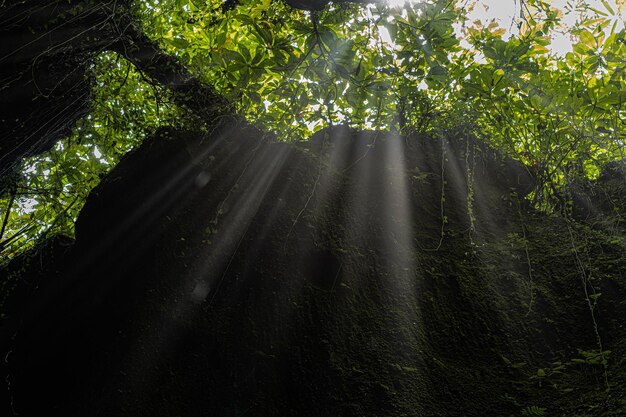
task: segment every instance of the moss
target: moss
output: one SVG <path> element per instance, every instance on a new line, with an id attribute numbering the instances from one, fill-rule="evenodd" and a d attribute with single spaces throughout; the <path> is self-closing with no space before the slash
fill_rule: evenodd
<path id="1" fill-rule="evenodd" d="M 125 159 L 92 195 L 80 217 L 74 256 L 57 279 L 62 288 L 81 288 L 37 299 L 21 315 L 31 314 L 53 329 L 44 346 L 31 343 L 43 339 L 38 326 L 23 328 L 11 347 L 17 353 L 8 366 L 18 408 L 32 415 L 43 415 L 38 405 L 25 401 L 35 392 L 66 415 L 87 415 L 98 408 L 102 415 L 192 415 L 405 416 L 519 416 L 542 412 L 546 415 L 619 415 L 624 399 L 618 389 L 624 382 L 625 333 L 620 321 L 626 309 L 622 272 L 625 266 L 623 232 L 601 225 L 612 224 L 607 217 L 586 222 L 538 214 L 519 201 L 526 191 L 511 194 L 510 181 L 519 168 L 486 152 L 474 177 L 473 225 L 468 214 L 468 182 L 464 176 L 441 177 L 439 146 L 421 137 L 403 148 L 405 141 L 383 133 L 370 148 L 372 133 L 330 130 L 331 146 L 325 146 L 323 133 L 300 145 L 262 143 L 257 130 L 235 126 L 213 143 L 202 142 L 190 132 L 171 132 L 171 141 L 153 141 Z M 587 301 L 592 290 L 603 294 L 593 299 L 597 334 Z M 443 241 L 441 236 L 441 186 L 445 192 Z M 70 396 L 61 396 L 47 375 L 52 375 Z M 609 365 L 605 368 L 598 353 L 598 334 Z M 198 186 L 197 176 L 211 174 L 208 186 Z M 457 158 L 462 171 L 464 155 L 451 152 L 449 158 Z M 161 178 L 144 176 L 160 166 Z M 76 303 L 88 293 L 88 302 Z M 53 323 L 63 323 L 63 333 Z"/>

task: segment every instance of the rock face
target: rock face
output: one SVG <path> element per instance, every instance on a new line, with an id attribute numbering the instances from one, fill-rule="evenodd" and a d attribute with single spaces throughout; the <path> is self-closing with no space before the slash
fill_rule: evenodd
<path id="1" fill-rule="evenodd" d="M 586 223 L 535 213 L 520 201 L 532 188 L 532 179 L 523 169 L 476 142 L 451 133 L 448 139 L 404 138 L 381 132 L 355 132 L 341 126 L 318 133 L 305 144 L 266 143 L 252 127 L 230 126 L 212 134 L 161 130 L 139 150 L 127 156 L 90 196 L 77 223 L 75 246 L 69 249 L 65 240 L 49 243 L 47 251 L 15 260 L 4 272 L 2 349 L 6 357 L 2 370 L 7 382 L 6 411 L 28 416 L 429 416 L 576 415 L 624 415 L 624 360 L 626 351 L 624 226 L 601 213 Z M 623 177 L 615 173 L 609 180 L 623 185 Z"/>

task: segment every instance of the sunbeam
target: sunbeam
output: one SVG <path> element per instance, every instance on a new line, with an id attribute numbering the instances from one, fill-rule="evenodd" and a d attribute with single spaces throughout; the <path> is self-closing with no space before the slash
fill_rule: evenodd
<path id="1" fill-rule="evenodd" d="M 0 199 L 0 415 L 85 417 L 150 416 L 270 416 L 325 417 L 626 415 L 625 380 L 626 252 L 625 77 L 624 1 L 358 0 L 212 1 L 20 0 L 0 8 Z M 570 50 L 560 50 L 566 37 Z"/>

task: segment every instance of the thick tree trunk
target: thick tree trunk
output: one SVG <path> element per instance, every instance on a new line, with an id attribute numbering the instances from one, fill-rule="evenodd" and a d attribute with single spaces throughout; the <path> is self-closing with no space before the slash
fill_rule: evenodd
<path id="1" fill-rule="evenodd" d="M 87 113 L 90 105 L 91 81 L 87 68 L 94 56 L 107 51 L 117 52 L 136 66 L 148 79 L 170 90 L 172 100 L 210 121 L 228 111 L 228 103 L 214 92 L 213 88 L 202 83 L 174 58 L 166 54 L 138 29 L 127 13 L 127 1 L 109 1 L 73 0 L 71 1 L 22 1 L 0 10 L 0 70 L 0 106 L 3 110 L 0 120 L 0 175 L 5 176 L 21 159 L 50 149 L 56 141 L 69 134 L 78 119 Z"/>

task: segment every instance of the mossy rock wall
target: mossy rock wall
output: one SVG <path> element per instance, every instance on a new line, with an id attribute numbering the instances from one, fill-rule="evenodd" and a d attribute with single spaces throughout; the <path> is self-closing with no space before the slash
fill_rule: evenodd
<path id="1" fill-rule="evenodd" d="M 381 132 L 355 132 L 342 126 L 322 131 L 303 144 L 268 143 L 255 128 L 237 125 L 209 134 L 162 129 L 140 149 L 127 156 L 91 194 L 77 223 L 76 242 L 70 250 L 63 239 L 46 252 L 14 260 L 4 272 L 2 346 L 8 360 L 1 365 L 8 382 L 6 409 L 27 416 L 417 416 L 624 415 L 625 349 L 624 229 L 617 214 L 600 207 L 594 216 L 574 221 L 533 211 L 522 199 L 534 186 L 526 170 L 472 139 L 453 134 L 444 139 L 399 136 Z M 623 176 L 612 175 L 604 194 L 623 189 Z M 57 253 L 53 263 L 45 253 Z"/>

